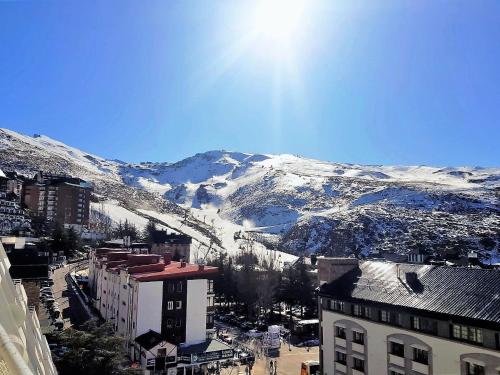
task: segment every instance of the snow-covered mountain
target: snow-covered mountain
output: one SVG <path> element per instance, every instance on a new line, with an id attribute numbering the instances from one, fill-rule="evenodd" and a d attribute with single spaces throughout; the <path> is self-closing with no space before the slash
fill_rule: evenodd
<path id="1" fill-rule="evenodd" d="M 440 168 L 421 166 L 368 166 L 325 162 L 289 155 L 265 155 L 218 151 L 202 153 L 175 163 L 149 163 L 131 164 L 120 161 L 107 160 L 78 150 L 44 136 L 29 137 L 4 129 L 0 133 L 0 168 L 13 169 L 26 173 L 40 169 L 71 174 L 93 182 L 102 207 L 116 219 L 125 215 L 143 226 L 148 217 L 155 217 L 164 224 L 199 238 L 201 243 L 217 242 L 213 245 L 222 251 L 235 251 L 244 244 L 240 238 L 249 236 L 257 242 L 252 245 L 264 252 L 268 249 L 276 249 L 294 254 L 316 252 L 333 254 L 366 253 L 376 248 L 403 253 L 420 246 L 437 250 L 457 248 L 464 252 L 471 249 L 495 254 L 500 242 L 500 168 L 465 167 L 461 168 Z"/>

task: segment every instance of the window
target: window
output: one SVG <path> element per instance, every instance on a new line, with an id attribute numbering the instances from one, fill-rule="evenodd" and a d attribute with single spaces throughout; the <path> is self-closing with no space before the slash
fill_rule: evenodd
<path id="1" fill-rule="evenodd" d="M 338 351 L 336 351 L 335 354 L 335 358 L 336 362 L 346 365 L 346 354 Z"/>
<path id="2" fill-rule="evenodd" d="M 390 342 L 390 354 L 401 357 L 404 357 L 404 345 L 402 344 L 391 341 Z"/>
<path id="3" fill-rule="evenodd" d="M 173 326 L 173 320 L 171 319 L 167 319 L 167 328 L 172 328 Z"/>
<path id="4" fill-rule="evenodd" d="M 423 349 L 415 348 L 413 348 L 413 359 L 416 363 L 417 362 L 424 364 L 428 364 L 428 351 Z"/>
<path id="5" fill-rule="evenodd" d="M 125 323 L 125 319 L 123 318 L 121 318 L 121 320 L 124 324 Z"/>
<path id="6" fill-rule="evenodd" d="M 125 306 L 126 306 L 126 302 L 124 301 L 122 301 L 122 305 Z"/>
<path id="7" fill-rule="evenodd" d="M 173 283 L 168 283 L 168 292 L 172 293 L 175 292 L 175 284 Z"/>
<path id="8" fill-rule="evenodd" d="M 353 309 L 352 311 L 353 315 L 357 316 L 361 316 L 362 314 L 361 306 L 359 305 L 353 305 Z"/>
<path id="9" fill-rule="evenodd" d="M 207 307 L 213 307 L 214 305 L 214 300 L 213 296 L 209 296 L 211 297 L 207 297 Z"/>
<path id="10" fill-rule="evenodd" d="M 356 357 L 353 357 L 353 368 L 359 371 L 364 372 L 364 360 L 360 359 Z"/>
<path id="11" fill-rule="evenodd" d="M 380 321 L 385 322 L 390 322 L 390 313 L 388 311 L 384 310 L 380 310 Z"/>
<path id="12" fill-rule="evenodd" d="M 124 284 L 123 287 L 123 289 L 127 289 L 127 285 Z"/>
<path id="13" fill-rule="evenodd" d="M 330 307 L 332 310 L 339 311 L 343 311 L 344 309 L 344 305 L 345 305 L 343 301 L 333 300 L 331 300 L 330 303 Z"/>
<path id="14" fill-rule="evenodd" d="M 207 294 L 208 293 L 214 293 L 214 281 L 212 280 L 208 280 Z"/>
<path id="15" fill-rule="evenodd" d="M 213 316 L 214 315 L 207 315 L 206 323 L 209 324 L 213 324 L 214 321 Z"/>
<path id="16" fill-rule="evenodd" d="M 431 320 L 418 317 L 412 317 L 411 320 L 412 328 L 419 331 L 431 333 L 436 334 L 437 332 L 437 324 L 435 321 L 431 321 Z"/>
<path id="17" fill-rule="evenodd" d="M 173 301 L 168 301 L 167 305 L 167 309 L 169 310 L 173 310 Z"/>
<path id="18" fill-rule="evenodd" d="M 176 309 L 182 309 L 182 301 L 176 301 Z"/>
<path id="19" fill-rule="evenodd" d="M 177 327 L 181 327 L 182 323 L 182 320 L 180 319 L 176 319 L 176 323 L 175 326 Z"/>
<path id="20" fill-rule="evenodd" d="M 157 349 L 157 356 L 160 357 L 166 357 L 166 348 L 159 348 L 161 349 Z"/>
<path id="21" fill-rule="evenodd" d="M 483 340 L 482 335 L 482 330 L 478 328 L 471 327 L 455 324 L 453 324 L 453 337 L 457 339 L 482 344 Z"/>
<path id="22" fill-rule="evenodd" d="M 346 335 L 345 328 L 337 326 L 335 328 L 335 336 L 342 339 L 346 339 Z"/>
<path id="23" fill-rule="evenodd" d="M 485 375 L 485 369 L 483 366 L 466 362 L 466 375 Z"/>
<path id="24" fill-rule="evenodd" d="M 358 344 L 364 345 L 364 333 L 356 331 L 353 331 L 353 342 L 357 343 Z"/>
<path id="25" fill-rule="evenodd" d="M 183 284 L 182 281 L 179 281 L 177 284 L 177 292 L 182 292 L 183 288 Z"/>

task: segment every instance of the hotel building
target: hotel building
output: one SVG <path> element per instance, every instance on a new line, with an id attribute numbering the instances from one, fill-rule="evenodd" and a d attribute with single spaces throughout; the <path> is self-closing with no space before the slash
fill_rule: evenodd
<path id="1" fill-rule="evenodd" d="M 500 271 L 475 268 L 436 266 L 417 264 L 400 264 L 377 261 L 361 261 L 349 258 L 318 258 L 320 330 L 321 345 L 320 352 L 321 374 L 329 375 L 500 375 Z"/>

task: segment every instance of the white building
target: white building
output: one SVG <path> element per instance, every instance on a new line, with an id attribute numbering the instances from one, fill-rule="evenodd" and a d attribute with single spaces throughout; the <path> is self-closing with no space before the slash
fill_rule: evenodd
<path id="1" fill-rule="evenodd" d="M 185 358 L 185 352 L 190 351 L 194 346 L 207 343 L 207 336 L 213 328 L 214 298 L 213 289 L 213 279 L 218 271 L 216 267 L 205 266 L 172 261 L 170 252 L 163 255 L 151 254 L 132 254 L 122 249 L 97 249 L 90 253 L 89 286 L 93 294 L 94 304 L 104 319 L 114 322 L 116 332 L 125 338 L 130 346 L 130 354 L 133 360 L 141 363 L 143 367 L 161 364 L 161 368 L 190 367 L 191 363 L 180 361 L 179 357 Z"/>
<path id="2" fill-rule="evenodd" d="M 23 287 L 19 281 L 13 281 L 9 274 L 10 263 L 0 242 L 0 374 L 30 375 L 35 374 L 57 374 L 45 336 L 41 332 L 39 322 L 35 310 L 27 305 L 27 297 Z"/>
<path id="3" fill-rule="evenodd" d="M 376 261 L 359 262 L 355 259 L 337 258 L 318 258 L 320 288 L 319 293 L 321 342 L 320 359 L 323 375 L 353 374 L 390 375 L 500 375 L 500 271 L 492 270 L 424 265 L 399 264 Z"/>

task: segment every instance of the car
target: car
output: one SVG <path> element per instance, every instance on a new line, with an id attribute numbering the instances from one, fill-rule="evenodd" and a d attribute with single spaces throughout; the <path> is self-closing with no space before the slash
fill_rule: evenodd
<path id="1" fill-rule="evenodd" d="M 44 299 L 46 300 L 44 301 L 47 307 L 49 307 L 55 303 L 55 299 L 53 298 L 46 298 L 48 299 Z"/>
<path id="2" fill-rule="evenodd" d="M 48 290 L 50 291 L 53 289 L 49 286 L 45 286 L 47 287 L 42 287 L 40 288 L 40 292 Z"/>
<path id="3" fill-rule="evenodd" d="M 263 333 L 255 329 L 253 329 L 249 331 L 245 334 L 249 337 L 254 338 L 262 337 L 263 335 Z"/>
<path id="4" fill-rule="evenodd" d="M 59 319 L 61 316 L 61 311 L 58 309 L 53 309 L 55 310 L 51 311 L 51 316 L 55 319 Z"/>

